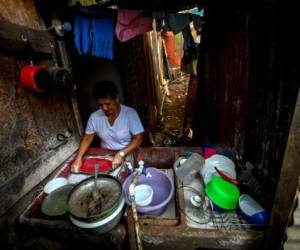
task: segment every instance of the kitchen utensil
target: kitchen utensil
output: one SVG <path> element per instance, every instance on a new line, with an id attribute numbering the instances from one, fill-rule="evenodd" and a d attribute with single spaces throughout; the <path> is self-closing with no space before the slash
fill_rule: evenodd
<path id="1" fill-rule="evenodd" d="M 114 228 L 119 222 L 121 218 L 123 213 L 123 209 L 125 202 L 125 201 L 124 197 L 121 197 L 121 199 L 116 209 L 110 215 L 94 221 L 90 222 L 82 221 L 75 217 L 70 214 L 69 217 L 72 223 L 77 226 L 81 228 L 86 229 L 93 232 L 98 234 L 102 234 L 107 232 Z"/>
<path id="2" fill-rule="evenodd" d="M 56 177 L 58 178 L 55 178 L 50 181 L 45 185 L 44 189 L 43 189 L 45 193 L 49 194 L 55 190 L 59 188 L 68 184 L 68 182 L 66 178 L 60 177 Z"/>
<path id="3" fill-rule="evenodd" d="M 71 192 L 68 199 L 68 209 L 70 214 L 75 218 L 81 221 L 86 222 L 90 222 L 99 220 L 104 218 L 112 214 L 116 210 L 120 203 L 122 199 L 122 188 L 120 182 L 115 178 L 109 175 L 105 175 L 99 174 L 97 178 L 97 187 L 101 201 L 102 206 L 100 214 L 90 215 L 88 213 L 88 206 L 92 199 L 93 199 L 92 192 L 94 189 L 94 177 L 87 178 L 76 185 Z"/>
<path id="4" fill-rule="evenodd" d="M 230 177 L 230 176 L 227 175 L 216 167 L 215 168 L 216 172 L 222 177 L 226 180 L 236 185 L 238 185 L 238 180 Z"/>
<path id="5" fill-rule="evenodd" d="M 68 196 L 74 186 L 69 184 L 61 187 L 55 190 L 48 195 L 46 197 L 43 202 L 41 206 L 41 210 L 45 215 L 50 216 L 60 216 L 65 214 L 68 210 L 67 202 Z"/>
<path id="6" fill-rule="evenodd" d="M 192 182 L 194 180 L 195 176 L 200 170 L 203 167 L 204 163 L 204 159 L 201 155 L 197 153 L 193 153 L 190 157 L 186 159 L 186 161 L 182 164 L 180 166 L 180 159 L 178 163 L 178 158 L 177 160 L 174 164 L 174 167 L 176 175 L 184 184 L 188 184 Z"/>
<path id="7" fill-rule="evenodd" d="M 237 187 L 233 184 L 223 179 L 222 177 L 218 176 L 214 176 L 212 180 L 207 184 L 205 188 L 205 192 L 210 200 L 215 204 L 220 207 L 226 210 L 232 210 L 236 208 L 240 195 L 240 193 Z"/>
<path id="8" fill-rule="evenodd" d="M 21 70 L 20 73 L 20 83 L 26 88 L 30 89 L 31 91 L 38 92 L 44 92 L 49 89 L 49 88 L 51 84 L 51 79 L 50 75 L 47 70 L 46 70 L 42 67 L 38 65 L 34 65 L 32 54 L 33 54 L 32 49 L 29 43 L 28 39 L 23 36 L 22 35 L 23 46 L 29 60 L 29 65 L 24 66 Z"/>
<path id="9" fill-rule="evenodd" d="M 99 214 L 101 211 L 101 202 L 100 198 L 98 194 L 97 181 L 99 165 L 97 164 L 96 163 L 95 168 L 94 183 L 94 187 L 92 191 L 92 199 L 89 204 L 88 207 L 88 215 L 92 215 Z"/>
<path id="10" fill-rule="evenodd" d="M 71 73 L 65 68 L 59 66 L 57 56 L 55 43 L 51 41 L 50 46 L 51 50 L 52 58 L 54 65 L 49 71 L 50 74 L 53 82 L 53 88 L 58 89 L 65 89 L 72 85 L 72 81 L 73 81 Z"/>

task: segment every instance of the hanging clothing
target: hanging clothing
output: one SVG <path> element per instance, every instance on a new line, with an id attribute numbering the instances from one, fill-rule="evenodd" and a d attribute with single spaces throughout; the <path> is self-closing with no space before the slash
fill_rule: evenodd
<path id="1" fill-rule="evenodd" d="M 153 15 L 156 20 L 157 28 L 158 31 L 162 29 L 166 31 L 171 31 L 175 34 L 179 33 L 180 32 L 189 24 L 190 20 L 190 14 L 166 13 L 168 12 L 155 12 Z"/>
<path id="2" fill-rule="evenodd" d="M 143 11 L 133 10 L 125 10 L 119 9 L 118 11 L 117 18 L 117 22 L 115 30 L 116 35 L 118 39 L 122 42 L 123 42 L 127 41 L 136 36 L 152 30 L 152 19 L 148 17 L 143 17 L 139 16 L 142 12 Z"/>
<path id="3" fill-rule="evenodd" d="M 114 27 L 114 22 L 111 17 L 101 18 L 95 18 L 89 19 L 78 16 L 76 16 L 74 22 L 74 42 L 78 52 L 81 55 L 88 55 L 110 59 L 113 59 Z"/>
<path id="4" fill-rule="evenodd" d="M 182 63 L 185 64 L 189 64 L 193 61 L 192 60 L 197 58 L 197 49 L 195 45 L 194 40 L 192 36 L 190 27 L 189 25 L 185 27 L 182 32 L 184 40 L 183 48 L 184 52 L 183 58 L 182 59 Z"/>
<path id="5" fill-rule="evenodd" d="M 74 42 L 78 52 L 81 55 L 85 55 L 89 54 L 91 46 L 90 32 L 91 20 L 89 19 L 82 18 L 78 16 L 76 16 L 74 20 L 74 32 L 73 34 L 74 38 Z"/>

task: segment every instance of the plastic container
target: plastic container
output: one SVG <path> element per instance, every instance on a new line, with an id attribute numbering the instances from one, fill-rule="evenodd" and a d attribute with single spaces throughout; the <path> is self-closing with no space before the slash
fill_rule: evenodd
<path id="1" fill-rule="evenodd" d="M 270 213 L 267 211 L 250 196 L 246 194 L 244 194 L 240 196 L 239 203 L 239 211 L 240 213 L 248 222 L 257 226 L 266 226 L 268 222 L 270 217 Z"/>
<path id="2" fill-rule="evenodd" d="M 196 174 L 200 171 L 203 166 L 205 162 L 203 157 L 200 154 L 194 153 L 181 165 L 180 164 L 180 160 L 181 162 L 182 158 L 178 158 L 174 164 L 174 167 L 176 175 L 184 184 L 188 184 L 191 183 L 194 179 Z"/>
<path id="3" fill-rule="evenodd" d="M 137 205 L 140 206 L 145 206 L 149 205 L 152 201 L 153 197 L 153 189 L 148 185 L 142 184 L 137 186 L 136 186 L 134 190 L 135 190 L 135 200 Z"/>
<path id="4" fill-rule="evenodd" d="M 234 210 L 237 206 L 239 200 L 240 194 L 239 190 L 238 189 L 235 185 L 225 180 L 221 177 L 219 176 L 215 176 L 207 185 L 205 189 L 205 192 L 210 200 L 219 207 L 226 210 Z"/>
<path id="5" fill-rule="evenodd" d="M 153 190 L 153 198 L 150 204 L 146 206 L 137 206 L 137 211 L 149 215 L 161 215 L 164 211 L 174 195 L 174 184 L 172 179 L 165 173 L 155 168 L 147 168 L 147 175 L 141 175 L 138 177 L 137 186 L 141 184 L 145 184 L 150 186 Z M 123 191 L 125 195 L 126 203 L 129 205 L 131 205 L 129 194 L 129 187 L 132 182 L 132 178 L 137 174 L 135 172 L 128 176 L 123 184 Z"/>
<path id="6" fill-rule="evenodd" d="M 200 171 L 200 173 L 203 178 L 204 184 L 206 185 L 211 181 L 214 176 L 219 176 L 215 168 L 216 167 L 226 175 L 234 179 L 236 179 L 236 173 L 235 166 L 234 162 L 227 157 L 222 155 L 216 154 L 206 159 L 203 167 Z"/>

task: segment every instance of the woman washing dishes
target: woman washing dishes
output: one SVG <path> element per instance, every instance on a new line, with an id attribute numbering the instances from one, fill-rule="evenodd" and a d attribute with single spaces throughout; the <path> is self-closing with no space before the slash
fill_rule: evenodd
<path id="1" fill-rule="evenodd" d="M 101 147 L 107 149 L 114 150 L 118 150 L 113 159 L 112 163 L 112 167 L 115 168 L 120 165 L 124 157 L 136 149 L 142 143 L 144 128 L 137 113 L 133 108 L 120 104 L 117 88 L 113 82 L 109 81 L 99 81 L 94 85 L 93 94 L 98 104 L 100 109 L 92 113 L 89 117 L 84 136 L 81 141 L 79 149 L 75 159 L 71 166 L 71 170 L 74 172 L 79 172 L 82 164 L 82 159 L 93 141 L 95 134 L 101 139 Z"/>

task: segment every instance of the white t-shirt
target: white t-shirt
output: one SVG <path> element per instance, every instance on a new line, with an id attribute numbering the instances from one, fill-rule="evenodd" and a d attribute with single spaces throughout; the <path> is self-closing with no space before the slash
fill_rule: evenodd
<path id="1" fill-rule="evenodd" d="M 124 148 L 130 143 L 133 136 L 134 135 L 144 132 L 144 128 L 136 111 L 132 108 L 121 104 L 121 110 L 118 116 L 111 127 L 107 117 L 104 112 L 100 109 L 92 113 L 89 118 L 86 128 L 85 133 L 88 134 L 92 134 L 96 133 L 101 140 L 101 147 L 106 149 L 119 150 Z"/>

